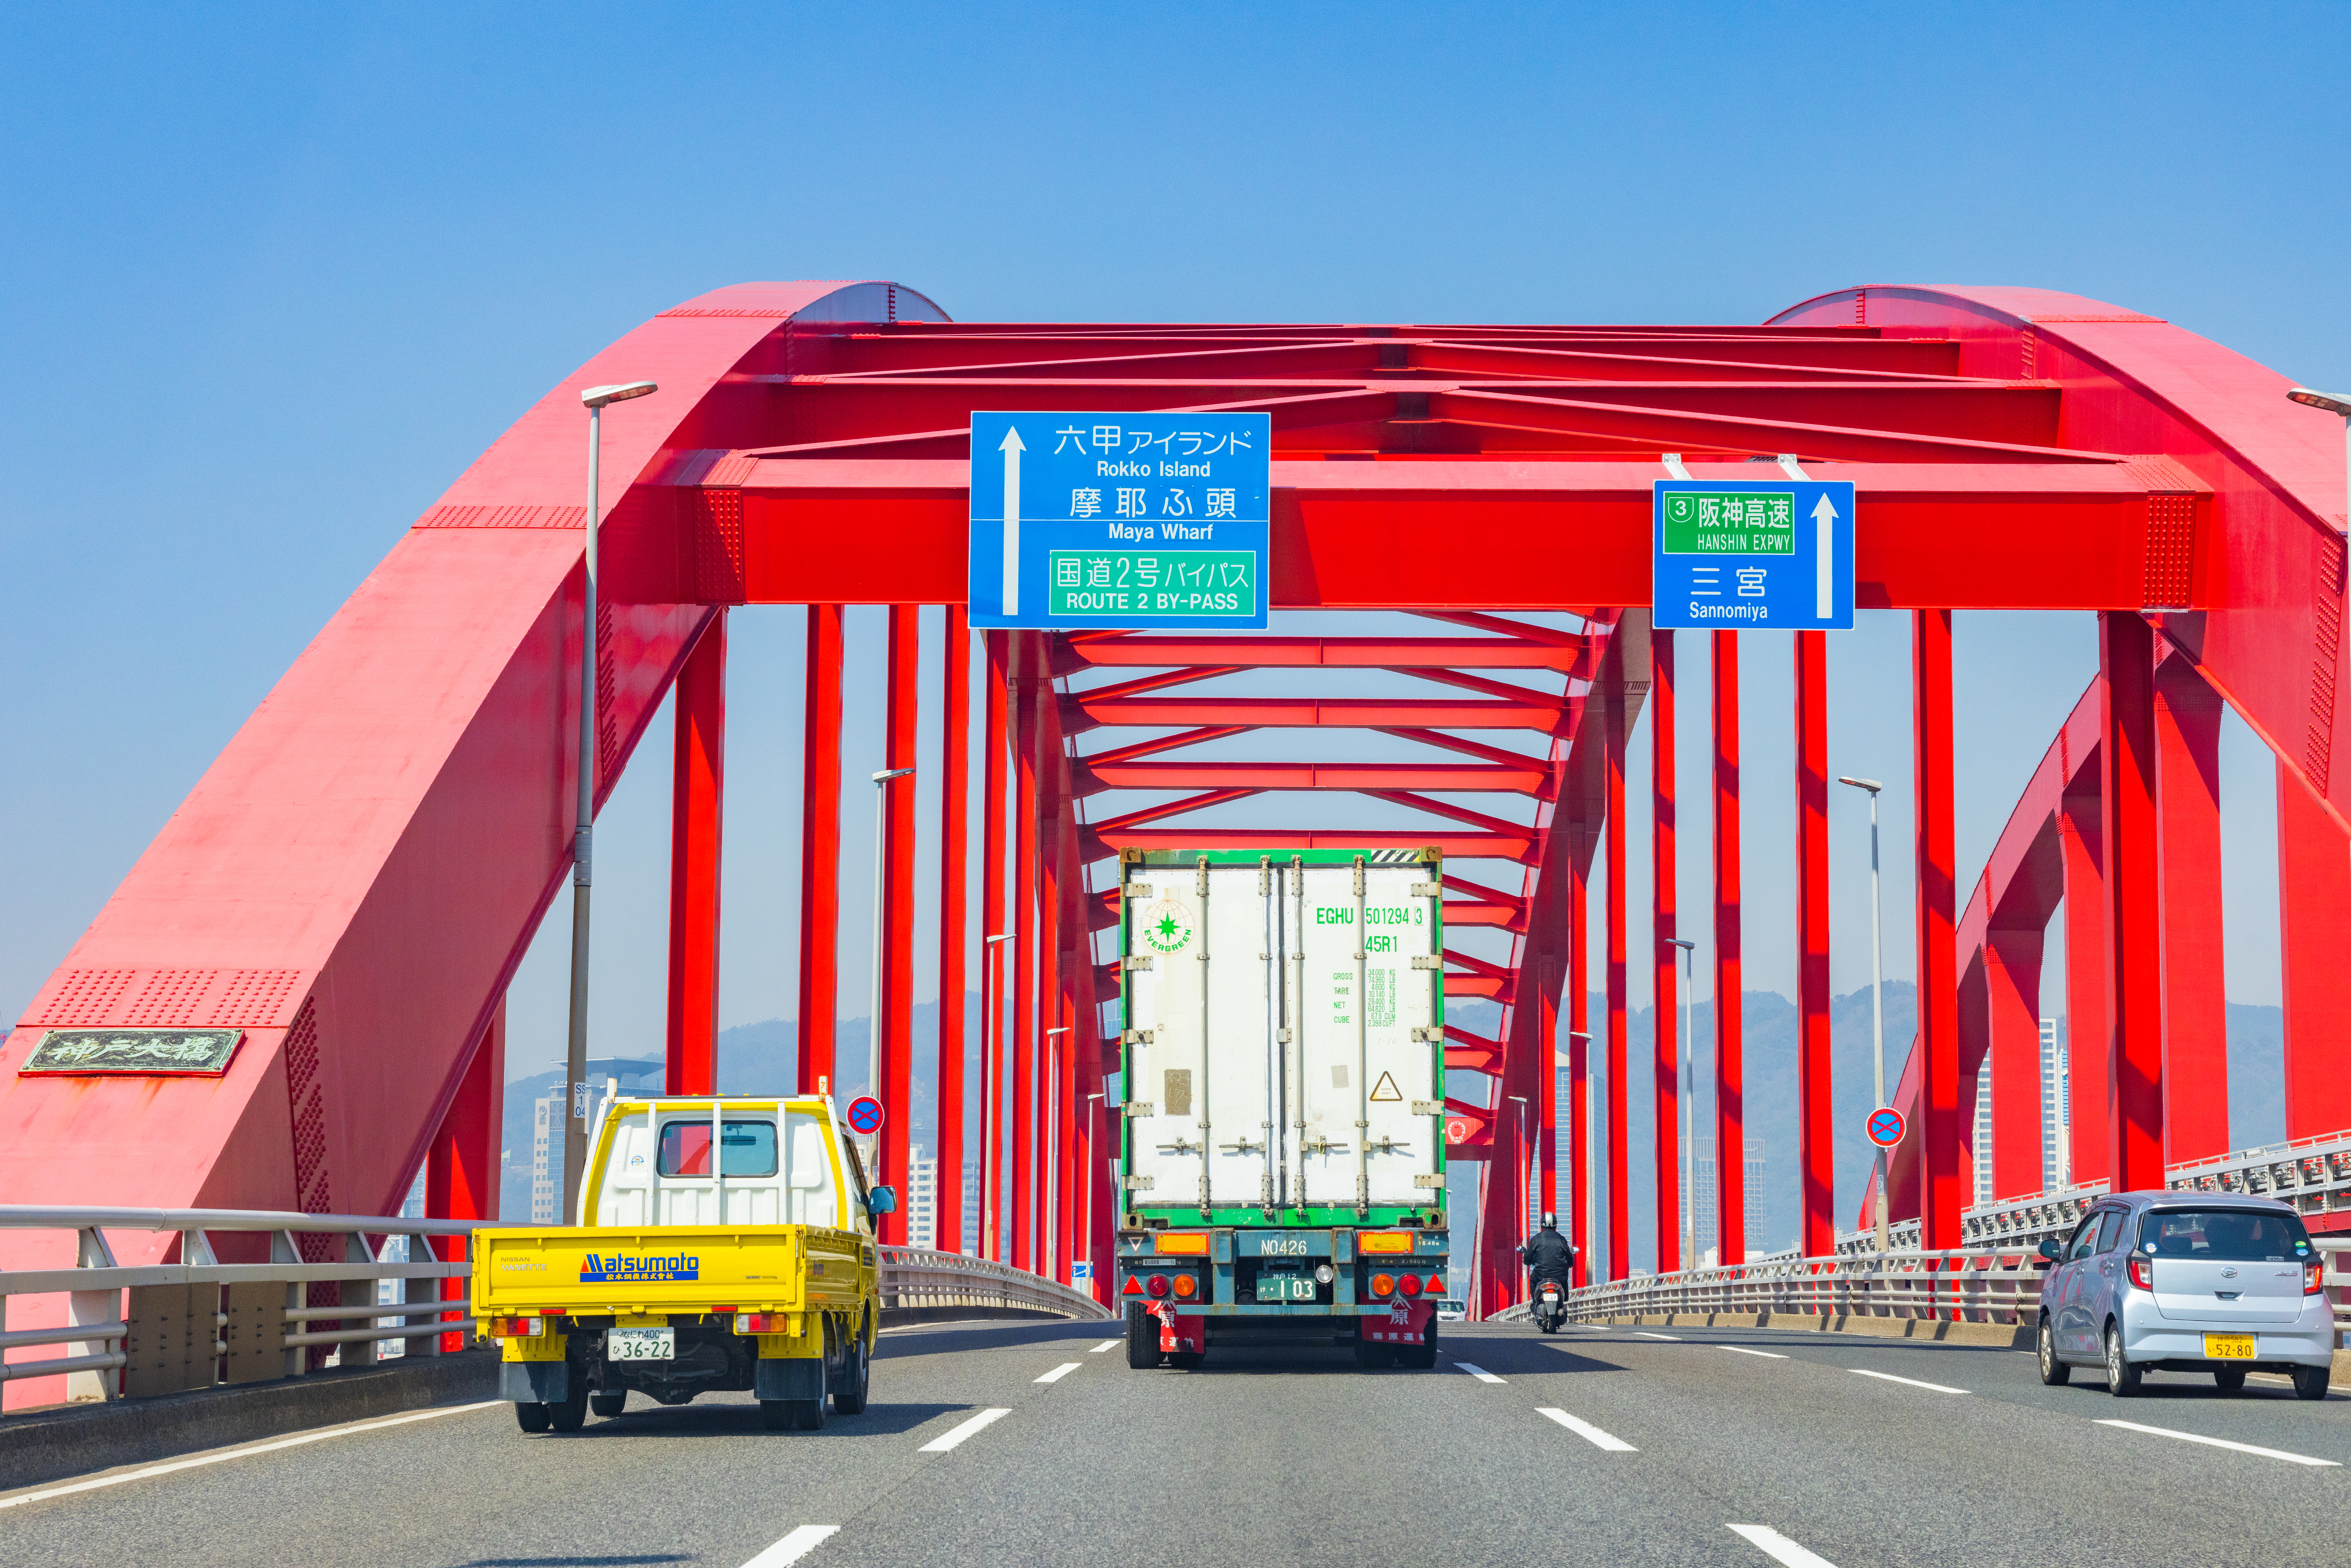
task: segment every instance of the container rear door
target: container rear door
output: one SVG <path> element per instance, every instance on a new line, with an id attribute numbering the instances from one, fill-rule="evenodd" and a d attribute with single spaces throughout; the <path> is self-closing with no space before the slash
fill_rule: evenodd
<path id="1" fill-rule="evenodd" d="M 1291 929 L 1292 1169 L 1302 1187 L 1290 1201 L 1313 1205 L 1415 1207 L 1434 1201 L 1433 1186 L 1415 1180 L 1438 1173 L 1441 1092 L 1437 1080 L 1440 935 L 1429 890 L 1439 885 L 1440 869 L 1416 863 L 1381 863 L 1368 854 L 1361 864 L 1310 864 L 1292 870 Z"/>

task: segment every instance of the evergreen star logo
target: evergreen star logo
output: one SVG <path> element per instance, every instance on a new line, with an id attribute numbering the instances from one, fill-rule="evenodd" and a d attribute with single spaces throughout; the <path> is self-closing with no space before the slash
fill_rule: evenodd
<path id="1" fill-rule="evenodd" d="M 1180 902 L 1169 897 L 1154 904 L 1144 911 L 1138 924 L 1139 934 L 1149 946 L 1161 953 L 1174 953 L 1186 946 L 1193 934 L 1191 912 Z"/>

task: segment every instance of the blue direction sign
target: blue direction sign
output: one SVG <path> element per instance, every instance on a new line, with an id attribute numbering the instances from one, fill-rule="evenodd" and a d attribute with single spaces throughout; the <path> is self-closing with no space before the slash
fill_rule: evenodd
<path id="1" fill-rule="evenodd" d="M 1854 623 L 1854 484 L 1782 478 L 1776 480 L 1657 480 L 1653 492 L 1653 623 L 1662 629 L 1723 630 L 1850 629 Z"/>
<path id="2" fill-rule="evenodd" d="M 974 627 L 1262 630 L 1267 623 L 1270 421 L 1266 413 L 976 412 L 970 416 L 969 620 Z"/>

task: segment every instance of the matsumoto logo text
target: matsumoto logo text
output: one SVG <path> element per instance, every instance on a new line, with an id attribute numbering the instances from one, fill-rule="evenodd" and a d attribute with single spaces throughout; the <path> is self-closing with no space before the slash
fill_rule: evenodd
<path id="1" fill-rule="evenodd" d="M 699 1257 L 689 1255 L 655 1256 L 602 1255 L 588 1253 L 582 1260 L 580 1281 L 698 1281 Z"/>

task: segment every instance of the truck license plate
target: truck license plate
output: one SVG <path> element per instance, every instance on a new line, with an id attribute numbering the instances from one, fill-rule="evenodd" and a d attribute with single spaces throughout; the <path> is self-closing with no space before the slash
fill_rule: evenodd
<path id="1" fill-rule="evenodd" d="M 2257 1358 L 2257 1343 L 2254 1335 L 2208 1334 L 2204 1335 L 2205 1354 L 2208 1358 L 2252 1360 Z"/>
<path id="2" fill-rule="evenodd" d="M 664 1361 L 674 1358 L 675 1330 L 671 1327 L 655 1328 L 617 1328 L 607 1332 L 607 1359 L 617 1362 Z"/>
<path id="3" fill-rule="evenodd" d="M 1313 1280 L 1302 1274 L 1273 1273 L 1269 1272 L 1259 1275 L 1257 1290 L 1258 1300 L 1261 1302 L 1280 1302 L 1313 1301 L 1316 1297 L 1316 1289 Z"/>

